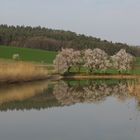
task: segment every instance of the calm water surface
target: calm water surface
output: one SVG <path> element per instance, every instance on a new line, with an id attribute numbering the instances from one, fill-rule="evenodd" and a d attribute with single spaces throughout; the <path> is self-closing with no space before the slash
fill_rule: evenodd
<path id="1" fill-rule="evenodd" d="M 140 138 L 140 85 L 138 81 L 104 80 L 96 80 L 92 81 L 87 80 L 83 81 L 62 81 L 50 82 L 48 81 L 14 85 L 0 86 L 0 140 L 139 140 Z"/>

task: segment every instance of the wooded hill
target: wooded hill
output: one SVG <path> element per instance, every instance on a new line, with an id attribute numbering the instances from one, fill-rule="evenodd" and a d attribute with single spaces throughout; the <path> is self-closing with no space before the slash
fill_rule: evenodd
<path id="1" fill-rule="evenodd" d="M 104 50 L 110 55 L 112 55 L 119 51 L 121 48 L 126 49 L 127 52 L 130 53 L 135 56 L 140 56 L 140 48 L 134 46 L 130 46 L 126 44 L 120 43 L 116 43 L 110 42 L 106 40 L 101 40 L 100 38 L 96 38 L 91 36 L 86 36 L 82 34 L 77 34 L 73 32 L 69 31 L 57 30 L 50 29 L 38 26 L 39 27 L 21 26 L 16 26 L 0 25 L 0 45 L 6 45 L 19 47 L 32 48 L 47 50 L 52 51 L 58 51 L 62 49 L 60 48 L 65 48 L 84 49 L 90 48 L 92 49 L 96 48 L 100 48 Z"/>

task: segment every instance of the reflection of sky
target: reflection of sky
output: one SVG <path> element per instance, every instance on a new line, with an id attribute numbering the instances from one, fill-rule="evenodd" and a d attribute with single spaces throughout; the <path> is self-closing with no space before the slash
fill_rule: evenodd
<path id="1" fill-rule="evenodd" d="M 140 134 L 139 132 L 140 128 L 140 120 L 139 115 L 137 118 L 137 113 L 138 113 L 135 109 L 135 102 L 133 99 L 129 101 L 123 102 L 119 102 L 114 98 L 109 98 L 101 104 L 78 104 L 73 106 L 60 108 L 54 108 L 45 110 L 37 111 L 27 111 L 21 112 L 23 111 L 1 112 L 0 115 L 0 139 L 5 140 L 47 140 L 45 139 L 52 140 L 109 140 L 139 140 Z"/>
<path id="2" fill-rule="evenodd" d="M 139 40 L 140 32 L 139 28 L 140 22 L 140 0 L 0 0 L 0 23 L 4 23 L 18 25 L 16 24 L 23 25 L 30 25 L 34 26 L 38 25 L 45 26 L 51 28 L 55 28 L 76 31 L 74 32 L 81 33 L 91 35 L 105 39 L 110 40 L 124 42 L 131 44 L 140 44 L 140 38 Z"/>

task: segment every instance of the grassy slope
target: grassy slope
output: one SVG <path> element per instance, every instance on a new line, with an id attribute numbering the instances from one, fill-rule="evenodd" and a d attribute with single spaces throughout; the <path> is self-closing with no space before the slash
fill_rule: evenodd
<path id="1" fill-rule="evenodd" d="M 20 60 L 26 61 L 41 62 L 43 61 L 44 62 L 48 64 L 52 64 L 55 57 L 57 53 L 56 52 L 48 51 L 39 50 L 35 49 L 23 48 L 12 47 L 4 46 L 0 46 L 0 58 L 8 59 L 12 59 L 12 55 L 18 53 L 20 56 Z"/>

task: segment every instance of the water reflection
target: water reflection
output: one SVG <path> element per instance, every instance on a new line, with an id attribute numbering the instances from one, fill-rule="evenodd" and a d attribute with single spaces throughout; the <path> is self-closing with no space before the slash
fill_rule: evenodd
<path id="1" fill-rule="evenodd" d="M 23 140 L 27 139 L 32 140 L 43 140 L 47 139 L 52 140 L 89 140 L 93 139 L 100 140 L 139 140 L 140 134 L 139 132 L 140 128 L 140 86 L 138 81 L 130 80 L 126 81 L 120 80 L 92 80 L 94 81 L 86 80 L 81 81 L 57 81 L 53 82 L 49 81 L 39 82 L 23 84 L 19 84 L 6 86 L 0 86 L 0 130 L 0 138 L 3 140 Z"/>
<path id="2" fill-rule="evenodd" d="M 1 87 L 0 88 L 0 104 L 1 104 L 12 101 L 22 101 L 29 98 L 33 97 L 43 92 L 44 92 L 45 89 L 47 89 L 47 83 L 45 82 L 41 83 L 43 82 L 34 82 L 36 83 L 22 84 L 12 85 Z"/>
<path id="3" fill-rule="evenodd" d="M 121 101 L 123 101 L 131 97 L 132 93 L 134 92 L 133 87 L 135 84 L 131 86 L 130 85 L 129 81 L 114 81 L 111 80 L 107 81 L 88 81 L 88 84 L 84 85 L 80 84 L 77 84 L 77 83 L 73 85 L 65 82 L 63 81 L 59 82 L 54 88 L 54 92 L 53 92 L 58 101 L 62 103 L 60 104 L 67 105 L 71 105 L 77 103 L 98 103 L 103 101 L 109 96 L 113 96 L 117 98 Z M 129 89 L 130 87 L 131 91 Z"/>
<path id="4" fill-rule="evenodd" d="M 55 106 L 60 106 L 60 105 L 55 99 L 51 93 L 52 93 L 49 87 L 48 86 L 49 81 L 44 81 L 40 82 L 35 82 L 23 84 L 16 84 L 10 85 L 0 86 L 0 109 L 1 111 L 14 110 L 24 110 L 24 109 L 28 110 L 32 109 L 36 109 L 40 110 L 41 109 L 50 107 Z"/>
<path id="5" fill-rule="evenodd" d="M 94 81 L 88 80 L 84 80 L 82 81 L 65 81 L 49 82 L 47 81 L 43 82 L 39 82 L 24 84 L 13 85 L 5 86 L 1 86 L 0 89 L 0 110 L 2 111 L 11 110 L 18 109 L 16 110 L 22 109 L 20 110 L 29 109 L 42 109 L 50 107 L 63 106 L 67 106 L 72 105 L 78 103 L 100 103 L 104 101 L 109 97 L 113 97 L 117 99 L 122 102 L 128 99 L 135 98 L 138 103 L 138 109 L 140 105 L 140 86 L 138 81 L 131 80 L 125 81 L 127 80 L 92 80 Z"/>

